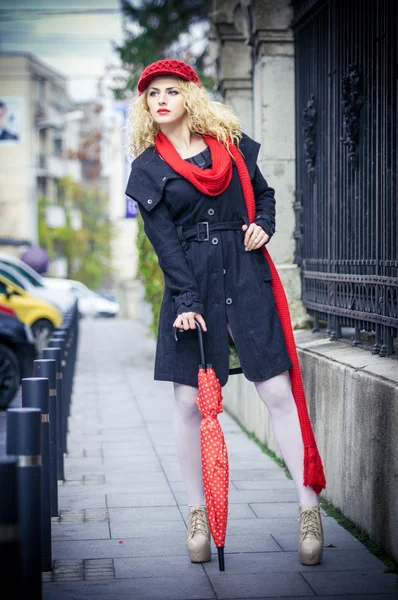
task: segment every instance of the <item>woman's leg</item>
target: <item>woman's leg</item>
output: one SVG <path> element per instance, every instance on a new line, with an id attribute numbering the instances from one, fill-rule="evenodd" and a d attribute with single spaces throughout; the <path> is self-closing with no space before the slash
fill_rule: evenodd
<path id="1" fill-rule="evenodd" d="M 188 496 L 188 530 L 186 546 L 191 562 L 196 563 L 210 562 L 211 556 L 210 529 L 204 495 L 202 472 L 200 436 L 200 425 L 202 417 L 195 398 L 198 393 L 198 389 L 190 386 L 174 383 L 175 406 L 174 419 L 174 426 L 178 454 L 181 471 Z"/>
<path id="2" fill-rule="evenodd" d="M 276 441 L 289 471 L 296 485 L 298 492 L 301 506 L 319 506 L 319 497 L 312 487 L 303 485 L 304 453 L 304 447 L 298 414 L 292 391 L 289 373 L 286 371 L 281 374 L 265 381 L 255 383 L 258 394 L 268 409 Z"/>
<path id="3" fill-rule="evenodd" d="M 289 373 L 287 371 L 270 379 L 255 383 L 258 394 L 268 409 L 276 441 L 289 471 L 296 485 L 301 506 L 319 506 L 319 500 L 318 495 L 311 487 L 303 485 L 304 454 L 304 447 L 297 409 L 292 392 Z M 233 336 L 228 322 L 227 327 L 232 340 Z"/>
<path id="4" fill-rule="evenodd" d="M 174 383 L 175 408 L 174 413 L 174 428 L 176 439 L 177 451 L 182 475 L 188 496 L 188 506 L 201 505 L 205 505 L 202 472 L 200 440 L 200 425 L 202 416 L 194 398 L 198 395 L 198 389 L 187 385 Z"/>

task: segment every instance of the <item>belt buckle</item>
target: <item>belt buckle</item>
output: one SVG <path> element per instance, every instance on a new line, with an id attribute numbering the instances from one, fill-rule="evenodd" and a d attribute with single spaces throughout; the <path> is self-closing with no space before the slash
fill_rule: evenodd
<path id="1" fill-rule="evenodd" d="M 197 225 L 197 240 L 200 241 L 209 241 L 209 223 L 207 222 L 198 222 Z M 205 236 L 207 237 L 201 238 L 200 235 L 200 226 L 205 226 Z"/>

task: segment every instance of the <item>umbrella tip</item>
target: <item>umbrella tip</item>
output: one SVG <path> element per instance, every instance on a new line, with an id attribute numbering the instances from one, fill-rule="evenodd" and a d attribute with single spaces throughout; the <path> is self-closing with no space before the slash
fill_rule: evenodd
<path id="1" fill-rule="evenodd" d="M 224 556 L 224 547 L 219 547 L 217 548 L 218 552 L 219 567 L 219 571 L 225 571 Z"/>

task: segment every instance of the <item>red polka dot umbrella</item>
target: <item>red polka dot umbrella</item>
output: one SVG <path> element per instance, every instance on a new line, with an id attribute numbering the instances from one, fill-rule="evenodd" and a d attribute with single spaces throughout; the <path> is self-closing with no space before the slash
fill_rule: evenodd
<path id="1" fill-rule="evenodd" d="M 215 544 L 218 550 L 219 570 L 224 572 L 224 549 L 228 516 L 229 467 L 227 449 L 223 432 L 219 423 L 217 415 L 223 412 L 222 401 L 222 388 L 214 370 L 210 364 L 206 364 L 204 354 L 202 332 L 200 324 L 195 320 L 197 329 L 201 356 L 201 362 L 198 373 L 198 383 L 199 393 L 196 398 L 197 404 L 203 416 L 200 427 L 202 466 L 203 480 L 206 505 L 211 533 Z M 178 339 L 176 333 L 175 329 L 175 338 Z"/>

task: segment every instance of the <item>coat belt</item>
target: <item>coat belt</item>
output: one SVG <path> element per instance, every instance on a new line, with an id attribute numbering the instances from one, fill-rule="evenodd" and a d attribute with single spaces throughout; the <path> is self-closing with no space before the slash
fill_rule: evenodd
<path id="1" fill-rule="evenodd" d="M 216 231 L 229 230 L 241 230 L 241 229 L 245 221 L 242 220 L 238 221 L 229 221 L 214 223 L 210 223 L 206 221 L 199 222 L 195 225 L 191 226 L 177 226 L 177 235 L 182 244 L 187 241 L 196 241 L 200 242 L 205 241 L 209 241 L 209 234 Z"/>

